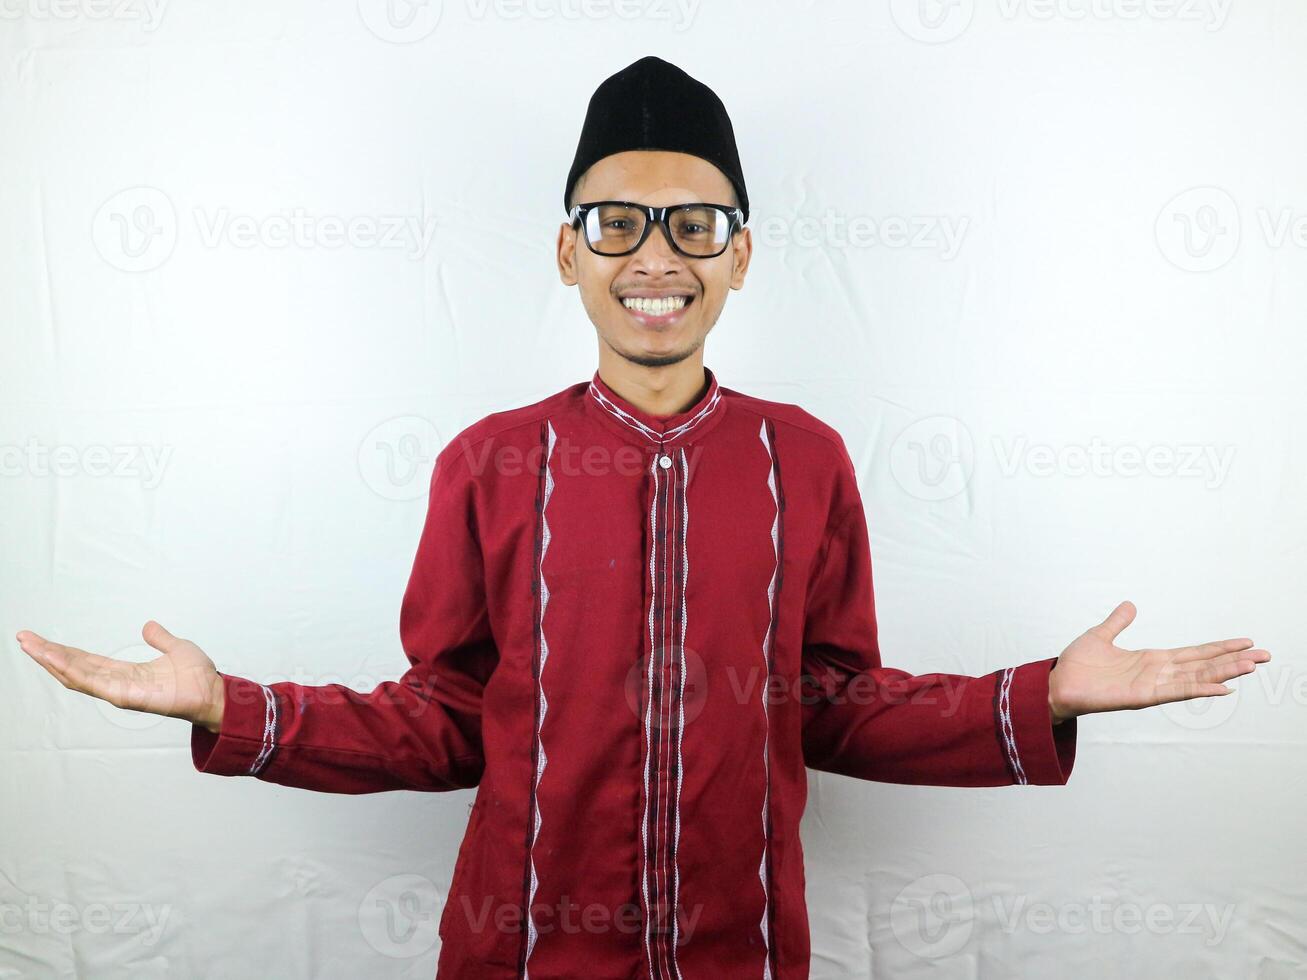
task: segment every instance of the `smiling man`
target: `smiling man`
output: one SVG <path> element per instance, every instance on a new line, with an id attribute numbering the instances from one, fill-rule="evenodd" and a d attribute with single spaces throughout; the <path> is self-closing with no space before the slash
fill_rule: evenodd
<path id="1" fill-rule="evenodd" d="M 1229 693 L 1224 683 L 1270 659 L 1246 637 L 1172 649 L 1124 650 L 1113 643 L 1135 614 L 1126 602 L 1056 655 L 978 676 L 910 673 L 881 665 L 866 518 L 852 461 L 838 432 L 801 408 L 726 388 L 704 364 L 704 341 L 750 266 L 749 204 L 729 119 L 717 95 L 676 67 L 649 56 L 607 79 L 593 95 L 563 197 L 569 216 L 557 235 L 557 264 L 563 283 L 577 286 L 598 339 L 595 375 L 533 404 L 490 415 L 460 433 L 437 457 L 424 527 L 400 613 L 400 636 L 412 668 L 366 695 L 338 685 L 265 684 L 219 671 L 198 646 L 149 621 L 142 635 L 164 655 L 149 664 L 123 664 L 20 632 L 21 646 L 67 686 L 126 707 L 190 720 L 193 763 L 200 771 L 335 793 L 478 788 L 442 917 L 440 978 L 807 978 L 810 952 L 800 832 L 809 768 L 870 780 L 962 787 L 1067 783 L 1074 762 L 1078 716 Z"/>

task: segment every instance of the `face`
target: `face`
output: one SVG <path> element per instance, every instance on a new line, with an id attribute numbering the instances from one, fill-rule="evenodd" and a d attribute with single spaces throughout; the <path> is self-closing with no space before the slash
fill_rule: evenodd
<path id="1" fill-rule="evenodd" d="M 598 255 L 589 250 L 581 228 L 563 224 L 558 234 L 557 255 L 560 277 L 565 284 L 579 286 L 582 301 L 602 344 L 621 357 L 636 364 L 654 367 L 680 362 L 698 351 L 721 312 L 730 289 L 741 289 L 751 255 L 751 234 L 748 228 L 737 231 L 723 254 L 712 258 L 690 258 L 675 251 L 660 227 L 654 227 L 636 253 L 615 257 Z M 595 163 L 574 186 L 572 204 L 604 200 L 619 200 L 658 206 L 705 202 L 738 205 L 732 185 L 721 171 L 702 158 L 670 151 L 629 151 L 608 156 Z M 683 297 L 685 306 L 662 315 L 634 308 L 636 298 L 670 298 Z"/>

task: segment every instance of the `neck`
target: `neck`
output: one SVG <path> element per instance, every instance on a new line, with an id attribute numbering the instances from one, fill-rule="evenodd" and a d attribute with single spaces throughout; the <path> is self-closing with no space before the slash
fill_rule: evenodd
<path id="1" fill-rule="evenodd" d="M 598 371 L 601 378 L 612 390 L 632 404 L 654 416 L 670 416 L 685 411 L 703 396 L 707 381 L 703 366 L 703 346 L 699 347 L 692 355 L 676 363 L 653 367 L 636 364 L 620 356 L 605 346 L 601 346 Z"/>

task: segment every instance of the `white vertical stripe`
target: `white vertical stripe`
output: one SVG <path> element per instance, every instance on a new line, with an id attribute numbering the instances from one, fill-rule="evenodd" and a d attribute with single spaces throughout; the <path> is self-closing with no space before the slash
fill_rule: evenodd
<path id="1" fill-rule="evenodd" d="M 671 699 L 665 679 L 667 675 L 669 662 L 674 663 L 676 655 L 669 642 L 670 618 L 666 597 L 669 585 L 674 590 L 674 582 L 669 557 L 674 553 L 677 527 L 675 521 L 675 481 L 670 479 L 662 517 L 664 546 L 658 556 L 658 566 L 665 576 L 658 595 L 660 631 L 659 643 L 663 656 L 658 672 L 660 699 L 659 711 L 657 793 L 659 822 L 655 853 L 655 879 L 658 883 L 660 911 L 673 912 L 668 903 L 668 881 L 666 843 L 670 833 L 670 805 L 664 794 L 671 792 L 664 777 L 670 752 L 670 725 Z M 661 923 L 657 941 L 663 954 L 660 960 L 660 975 L 668 955 L 666 936 Z M 669 478 L 676 475 L 669 472 Z"/>
<path id="2" fill-rule="evenodd" d="M 644 931 L 644 940 L 650 975 L 653 976 L 654 968 L 649 936 L 652 913 L 649 904 L 647 859 L 648 847 L 650 752 L 651 741 L 650 728 L 652 705 L 652 691 L 654 635 L 654 604 L 657 600 L 655 573 L 655 563 L 657 552 L 657 522 L 656 507 L 659 483 L 657 456 L 652 459 L 653 492 L 650 507 L 650 603 L 648 617 L 650 648 L 646 681 L 647 690 L 644 726 L 646 752 L 643 778 L 644 798 L 645 803 L 642 816 L 641 885 L 645 908 L 648 914 Z"/>
<path id="3" fill-rule="evenodd" d="M 677 778 L 675 809 L 675 825 L 673 841 L 673 874 L 675 883 L 674 890 L 679 904 L 679 866 L 677 861 L 680 831 L 680 798 L 684 772 L 682 748 L 684 724 L 684 692 L 686 665 L 685 650 L 685 640 L 688 610 L 686 596 L 688 589 L 689 550 L 688 527 L 689 508 L 688 504 L 687 463 L 685 451 L 682 447 L 680 451 L 681 463 L 681 484 L 684 501 L 682 528 L 685 541 L 682 556 L 682 575 L 680 654 L 678 701 Z M 673 908 L 672 961 L 678 980 L 682 977 L 677 960 L 677 943 L 679 935 L 678 908 Z"/>
<path id="4" fill-rule="evenodd" d="M 540 666 L 537 693 L 539 709 L 535 733 L 537 764 L 534 776 L 534 801 L 533 828 L 529 852 L 530 872 L 530 885 L 527 904 L 528 942 L 524 963 L 529 960 L 538 938 L 538 931 L 534 923 L 531 907 L 537 890 L 538 879 L 534 858 L 534 848 L 542 822 L 538 789 L 547 761 L 542 739 L 542 729 L 548 705 L 544 690 L 544 668 L 549 654 L 544 629 L 544 620 L 549 594 L 543 571 L 543 562 L 551 537 L 547 516 L 547 506 L 555 485 L 549 468 L 556 439 L 552 425 L 547 419 L 548 444 L 544 465 L 545 486 L 541 507 L 542 543 L 537 570 L 540 584 L 540 618 L 539 622 Z M 524 966 L 523 979 L 527 980 L 530 972 Z"/>
<path id="5" fill-rule="evenodd" d="M 777 544 L 778 540 L 779 508 L 776 491 L 774 471 L 774 458 L 764 419 L 760 427 L 759 436 L 768 454 L 767 483 L 776 509 L 771 528 L 771 536 L 774 565 L 767 591 L 769 617 L 762 648 L 764 675 L 761 698 L 764 724 L 763 752 L 764 796 L 762 810 L 763 844 L 759 872 L 764 898 L 760 929 L 763 939 L 764 961 L 763 979 L 771 979 L 770 962 L 769 906 L 770 900 L 767 884 L 767 817 L 769 802 L 769 770 L 768 747 L 770 723 L 767 702 L 767 690 L 771 681 L 767 671 L 769 666 L 770 640 L 775 617 L 774 600 L 777 573 L 779 565 Z"/>

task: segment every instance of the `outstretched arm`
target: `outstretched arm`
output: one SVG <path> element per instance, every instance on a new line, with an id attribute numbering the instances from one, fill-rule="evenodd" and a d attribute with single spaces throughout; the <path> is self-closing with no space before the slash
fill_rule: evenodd
<path id="1" fill-rule="evenodd" d="M 1053 726 L 1049 710 L 1049 679 L 1054 657 L 977 676 L 946 673 L 915 674 L 881 665 L 865 514 L 855 494 L 846 513 L 828 533 L 820 566 L 808 589 L 803 656 L 804 677 L 803 738 L 805 761 L 810 768 L 881 782 L 946 786 L 987 786 L 1067 783 L 1074 763 L 1077 731 L 1074 718 Z"/>
<path id="2" fill-rule="evenodd" d="M 124 662 L 53 643 L 27 630 L 17 634 L 21 647 L 67 687 L 122 707 L 190 720 L 192 761 L 198 771 L 229 776 L 249 775 L 270 782 L 318 791 L 355 794 L 401 789 L 438 791 L 478 785 L 484 764 L 481 740 L 481 697 L 499 658 L 488 620 L 467 463 L 460 453 L 448 448 L 438 459 L 430 488 L 428 512 L 400 612 L 400 638 L 411 665 L 399 680 L 383 682 L 366 694 L 339 684 L 311 686 L 287 682 L 264 684 L 219 670 L 196 644 L 176 637 L 153 620 L 145 625 L 142 637 L 163 655 L 143 665 Z"/>
<path id="3" fill-rule="evenodd" d="M 811 768 L 885 782 L 957 786 L 1066 783 L 1074 765 L 1078 715 L 1134 708 L 1231 693 L 1222 682 L 1250 672 L 1271 657 L 1245 637 L 1171 649 L 1125 650 L 1112 643 L 1135 616 L 1134 604 L 1122 602 L 1106 619 L 1077 638 L 1060 655 L 977 676 L 937 673 L 919 675 L 881 666 L 866 519 L 847 452 L 836 500 L 839 516 L 827 531 L 805 613 L 804 672 L 812 695 L 805 699 L 803 736 L 805 760 Z"/>

